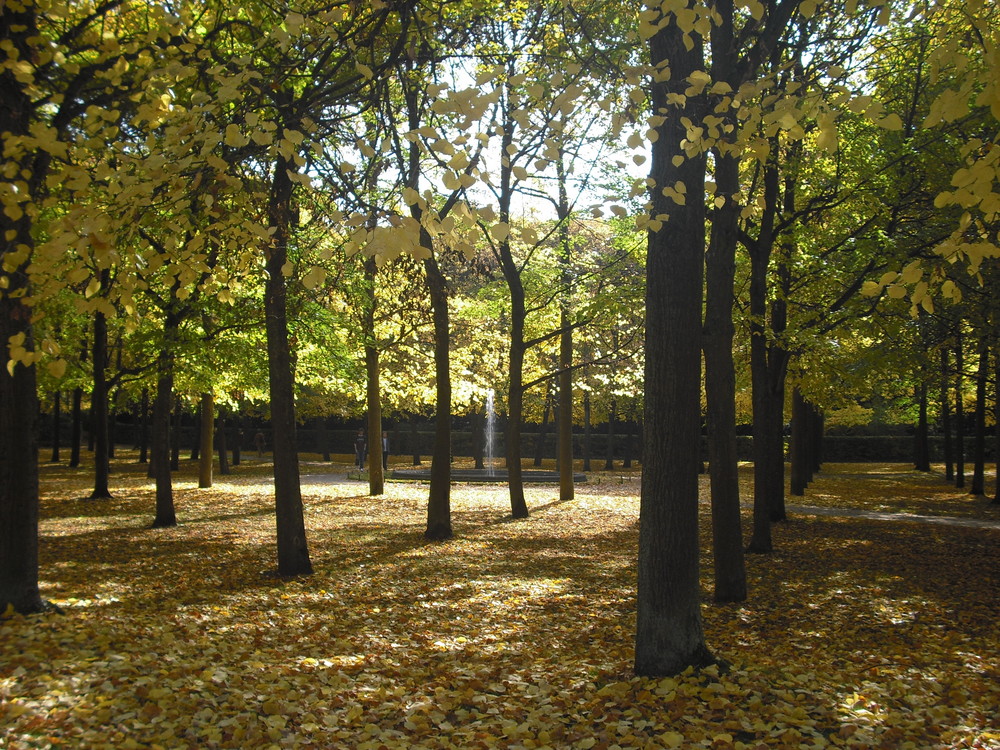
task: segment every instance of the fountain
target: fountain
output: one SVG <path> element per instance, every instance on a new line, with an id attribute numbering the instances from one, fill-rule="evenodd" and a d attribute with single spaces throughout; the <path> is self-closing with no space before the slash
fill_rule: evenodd
<path id="1" fill-rule="evenodd" d="M 508 479 L 507 468 L 500 469 L 496 468 L 496 425 L 495 392 L 491 388 L 487 392 L 484 444 L 485 452 L 483 469 L 452 469 L 450 474 L 452 482 L 489 483 L 505 483 Z M 561 477 L 557 471 L 535 470 L 521 469 L 522 483 L 558 483 Z M 406 480 L 428 480 L 430 475 L 430 469 L 409 469 L 405 470 L 395 470 L 390 473 L 390 478 Z M 586 482 L 586 476 L 581 473 L 574 473 L 573 482 Z"/>

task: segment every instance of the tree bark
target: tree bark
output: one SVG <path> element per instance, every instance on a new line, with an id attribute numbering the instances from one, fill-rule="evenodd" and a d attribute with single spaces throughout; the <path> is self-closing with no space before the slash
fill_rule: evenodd
<path id="1" fill-rule="evenodd" d="M 733 346 L 735 331 L 733 320 L 735 269 L 738 221 L 741 209 L 739 202 L 739 159 L 717 148 L 715 154 L 716 197 L 726 201 L 712 212 L 710 241 L 706 261 L 706 296 L 702 346 L 705 359 L 705 379 L 714 558 L 715 590 L 715 601 L 743 601 L 748 596 L 742 536 L 736 433 L 736 388 Z M 712 33 L 713 49 L 730 48 L 733 34 L 731 4 L 724 3 L 724 14 Z M 731 58 L 723 53 L 717 61 L 713 56 L 713 76 L 722 80 L 729 80 L 733 75 L 725 63 Z"/>
<path id="2" fill-rule="evenodd" d="M 790 482 L 790 494 L 794 496 L 803 496 L 808 483 L 808 446 L 809 438 L 808 417 L 808 407 L 798 387 L 794 387 L 792 398 L 792 408 L 790 454 L 791 473 Z"/>
<path id="3" fill-rule="evenodd" d="M 450 509 L 451 427 L 450 331 L 447 281 L 440 269 L 435 258 L 431 256 L 423 261 L 431 299 L 434 330 L 435 392 L 435 426 L 425 538 L 435 541 L 449 539 L 453 536 Z M 418 443 L 414 441 L 414 465 L 419 464 Z M 424 241 L 430 243 L 429 235 Z"/>
<path id="4" fill-rule="evenodd" d="M 964 419 L 963 385 L 964 377 L 964 357 L 962 336 L 959 334 L 955 347 L 956 366 L 954 384 L 955 416 L 955 488 L 964 488 L 965 484 Z"/>
<path id="5" fill-rule="evenodd" d="M 228 453 L 228 446 L 227 423 L 224 409 L 220 408 L 217 424 L 215 432 L 216 448 L 219 459 L 219 471 L 220 475 L 231 475 Z"/>
<path id="6" fill-rule="evenodd" d="M 604 471 L 612 471 L 614 468 L 615 444 L 615 429 L 617 404 L 615 399 L 611 399 L 609 406 L 606 435 L 605 458 Z"/>
<path id="7" fill-rule="evenodd" d="M 706 163 L 705 154 L 686 155 L 681 145 L 687 136 L 681 115 L 700 123 L 706 106 L 701 96 L 688 96 L 682 111 L 674 113 L 667 101 L 668 93 L 683 94 L 688 76 L 704 69 L 702 40 L 694 34 L 686 38 L 693 43 L 689 50 L 685 45 L 685 34 L 672 22 L 649 39 L 652 66 L 670 65 L 670 81 L 654 78 L 652 97 L 653 112 L 672 112 L 657 129 L 658 139 L 652 143 L 651 188 L 652 220 L 667 219 L 661 229 L 651 225 L 648 237 L 645 358 L 645 452 L 640 505 L 635 672 L 647 676 L 674 674 L 715 661 L 705 645 L 700 608 L 698 505 L 699 442 L 701 422 L 701 350 L 699 337 L 690 335 L 701 328 L 703 263 L 705 246 L 704 190 Z M 684 184 L 689 201 L 681 206 L 662 194 L 663 188 Z"/>
<path id="8" fill-rule="evenodd" d="M 156 499 L 155 517 L 152 526 L 156 528 L 172 527 L 177 525 L 177 521 L 172 492 L 171 461 L 171 423 L 173 399 L 173 373 L 174 357 L 169 348 L 172 337 L 172 325 L 169 318 L 165 323 L 165 348 L 159 353 L 157 372 L 157 386 L 153 403 L 150 471 L 155 481 Z"/>
<path id="9" fill-rule="evenodd" d="M 200 427 L 199 434 L 200 438 L 199 473 L 199 488 L 211 488 L 213 484 L 214 442 L 214 397 L 212 393 L 206 392 L 201 395 L 199 412 L 200 420 Z"/>
<path id="10" fill-rule="evenodd" d="M 560 242 L 560 262 L 562 266 L 562 282 L 565 289 L 560 306 L 560 325 L 562 332 L 559 339 L 558 414 L 556 419 L 558 432 L 557 439 L 557 461 L 559 474 L 560 500 L 572 500 L 575 495 L 573 456 L 573 375 L 572 371 L 573 353 L 573 333 L 570 325 L 572 272 L 570 266 L 572 249 L 569 232 L 570 205 L 568 195 L 564 154 L 560 150 L 560 157 L 557 162 L 558 196 L 557 216 L 560 222 L 559 236 Z"/>
<path id="11" fill-rule="evenodd" d="M 379 354 L 376 343 L 375 318 L 376 295 L 375 291 L 376 275 L 376 261 L 373 256 L 364 260 L 364 268 L 366 283 L 366 294 L 363 329 L 366 378 L 367 430 L 369 438 L 369 494 L 373 496 L 383 495 L 384 491 L 384 478 L 382 454 L 382 425 L 379 360 Z"/>
<path id="12" fill-rule="evenodd" d="M 293 376 L 287 317 L 287 293 L 283 269 L 288 259 L 288 247 L 295 210 L 292 203 L 293 186 L 288 173 L 296 168 L 293 163 L 279 156 L 274 165 L 268 211 L 270 225 L 274 229 L 266 260 L 265 309 L 271 418 L 277 536 L 278 574 L 282 576 L 306 575 L 313 572 L 307 545 L 295 433 L 296 425 Z"/>
<path id="13" fill-rule="evenodd" d="M 954 481 L 954 465 L 952 435 L 952 426 L 949 387 L 949 372 L 950 366 L 948 350 L 946 346 L 941 349 L 940 359 L 941 363 L 940 379 L 940 398 L 941 420 L 943 436 L 943 448 L 945 468 L 945 477 L 948 482 Z"/>
<path id="14" fill-rule="evenodd" d="M 969 493 L 980 497 L 985 495 L 985 455 L 986 433 L 986 402 L 987 372 L 989 364 L 989 351 L 985 342 L 980 342 L 979 360 L 976 376 L 976 398 L 974 415 L 973 456 L 973 473 Z"/>
<path id="15" fill-rule="evenodd" d="M 38 529 L 39 507 L 37 374 L 35 365 L 18 364 L 8 367 L 8 343 L 18 340 L 28 352 L 34 349 L 32 310 L 24 301 L 29 289 L 27 270 L 34 247 L 30 211 L 15 219 L 0 210 L 0 270 L 7 284 L 0 297 L 0 340 L 3 344 L 0 360 L 0 612 L 10 606 L 24 614 L 43 610 L 45 605 L 40 595 L 38 579 Z M 0 133 L 22 136 L 29 135 L 32 116 L 32 100 L 10 69 L 0 70 Z M 33 59 L 35 46 L 28 41 L 37 34 L 33 4 L 8 4 L 0 15 L 0 37 L 11 44 L 6 53 L 10 59 Z M 14 261 L 25 247 L 29 251 L 22 260 Z M 35 174 L 33 180 L 43 179 L 45 175 Z M 4 267 L 9 260 L 13 268 Z"/>
<path id="16" fill-rule="evenodd" d="M 592 450 L 591 433 L 592 429 L 591 424 L 591 406 L 590 391 L 585 389 L 583 399 L 584 421 L 583 452 L 583 470 L 587 472 L 591 471 L 591 456 Z"/>
<path id="17" fill-rule="evenodd" d="M 533 463 L 534 467 L 541 467 L 543 462 L 547 433 L 548 433 L 549 419 L 552 404 L 551 385 L 547 388 L 545 401 L 543 409 L 543 416 L 536 439 L 535 453 Z"/>
<path id="18" fill-rule="evenodd" d="M 93 384 L 91 409 L 94 439 L 94 487 L 89 499 L 107 499 L 112 497 L 109 487 L 109 453 L 108 396 L 106 371 L 108 344 L 107 323 L 105 315 L 101 312 L 95 312 L 93 326 L 94 337 L 92 356 L 92 366 Z"/>

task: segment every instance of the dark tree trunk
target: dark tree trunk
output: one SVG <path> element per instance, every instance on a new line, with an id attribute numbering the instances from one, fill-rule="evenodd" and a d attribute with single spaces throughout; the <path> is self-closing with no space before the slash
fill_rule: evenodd
<path id="1" fill-rule="evenodd" d="M 584 421 L 583 452 L 583 469 L 586 473 L 592 470 L 591 463 L 592 446 L 591 435 L 592 430 L 591 425 L 591 408 L 590 391 L 585 389 L 583 399 Z"/>
<path id="2" fill-rule="evenodd" d="M 199 488 L 211 488 L 213 484 L 213 473 L 214 463 L 213 459 L 214 443 L 214 397 L 212 393 L 206 392 L 201 395 L 199 413 L 200 419 L 199 440 Z"/>
<path id="3" fill-rule="evenodd" d="M 364 266 L 366 282 L 366 295 L 364 315 L 364 345 L 366 378 L 367 427 L 369 438 L 369 494 L 375 496 L 384 494 L 384 487 L 381 403 L 379 361 L 379 354 L 375 339 L 375 313 L 376 299 L 375 290 L 376 264 L 375 257 L 365 259 Z"/>
<path id="4" fill-rule="evenodd" d="M 651 226 L 648 237 L 645 346 L 645 456 L 640 505 L 635 672 L 647 676 L 673 674 L 714 661 L 704 642 L 700 605 L 698 503 L 699 444 L 701 421 L 701 340 L 690 333 L 701 329 L 703 264 L 705 245 L 704 189 L 706 162 L 704 154 L 687 155 L 681 146 L 687 135 L 679 112 L 657 127 L 658 138 L 652 145 L 651 217 L 669 216 L 663 227 Z M 688 76 L 704 69 L 701 39 L 686 37 L 673 22 L 650 39 L 651 64 L 670 64 L 670 81 L 656 80 L 652 86 L 652 111 L 668 111 L 667 93 L 683 94 Z M 682 112 L 696 122 L 701 122 L 705 105 L 701 97 L 689 96 Z M 663 188 L 683 183 L 691 200 L 681 206 L 662 194 Z M 695 42 L 689 50 L 685 40 Z"/>
<path id="5" fill-rule="evenodd" d="M 994 496 L 991 504 L 1000 504 L 1000 342 L 994 344 L 994 421 L 995 425 L 994 434 L 994 451 L 995 481 Z"/>
<path id="6" fill-rule="evenodd" d="M 148 388 L 143 388 L 141 395 L 139 408 L 140 412 L 139 435 L 138 445 L 139 453 L 138 463 L 145 465 L 148 461 L 149 429 L 149 392 Z"/>
<path id="7" fill-rule="evenodd" d="M 174 398 L 173 403 L 174 408 L 173 415 L 173 430 L 172 435 L 173 439 L 170 442 L 170 467 L 173 472 L 179 470 L 180 452 L 180 445 L 183 434 L 183 412 L 181 398 Z"/>
<path id="8" fill-rule="evenodd" d="M 103 313 L 97 312 L 94 316 L 93 331 L 94 335 L 92 362 L 93 387 L 91 408 L 94 439 L 94 487 L 89 499 L 107 499 L 112 497 L 109 487 L 109 461 L 108 396 L 106 376 L 105 372 L 108 348 L 107 322 Z"/>
<path id="9" fill-rule="evenodd" d="M 192 461 L 201 461 L 202 431 L 202 422 L 200 405 L 196 412 L 193 422 L 192 438 L 190 446 L 190 454 L 189 459 Z"/>
<path id="10" fill-rule="evenodd" d="M 774 244 L 774 224 L 779 196 L 779 172 L 774 162 L 765 167 L 764 187 L 765 207 L 757 240 L 749 245 L 751 264 L 750 296 L 751 330 L 751 357 L 753 425 L 754 488 L 753 533 L 746 551 L 753 553 L 768 553 L 772 551 L 771 523 L 774 519 L 774 508 L 783 506 L 784 490 L 784 449 L 783 430 L 784 384 L 788 355 L 784 348 L 770 338 L 767 328 L 769 264 Z M 777 336 L 784 332 L 786 320 L 786 304 L 780 298 L 771 305 L 770 331 Z"/>
<path id="11" fill-rule="evenodd" d="M 40 595 L 38 577 L 38 536 L 39 494 L 37 418 L 38 414 L 36 366 L 20 363 L 8 368 L 8 343 L 17 339 L 28 352 L 34 349 L 32 311 L 24 300 L 29 290 L 27 270 L 31 253 L 4 274 L 7 284 L 0 297 L 0 339 L 3 355 L 0 365 L 0 612 L 10 606 L 24 614 L 43 610 L 46 606 Z M 11 69 L 0 71 L 0 133 L 27 136 L 30 131 L 32 103 Z M 28 41 L 37 34 L 32 4 L 8 4 L 0 15 L 0 37 L 12 45 L 6 52 L 10 59 L 32 60 L 36 46 Z M 0 211 L 0 266 L 22 247 L 33 248 L 31 220 L 28 212 L 16 220 Z M 35 180 L 44 178 L 36 173 Z"/>
<path id="12" fill-rule="evenodd" d="M 328 428 L 328 418 L 322 417 L 317 421 L 319 436 L 320 450 L 323 462 L 331 462 L 330 437 L 330 432 Z"/>
<path id="13" fill-rule="evenodd" d="M 973 474 L 969 493 L 980 497 L 985 495 L 985 456 L 986 434 L 986 395 L 989 360 L 989 351 L 985 342 L 981 342 L 976 377 L 976 399 L 974 415 Z"/>
<path id="14" fill-rule="evenodd" d="M 809 447 L 808 406 L 804 400 L 798 387 L 794 387 L 792 398 L 792 408 L 790 454 L 791 473 L 790 480 L 790 494 L 794 496 L 803 496 L 808 483 Z"/>
<path id="15" fill-rule="evenodd" d="M 451 538 L 453 534 L 450 510 L 451 428 L 450 330 L 447 281 L 437 263 L 433 256 L 423 260 L 431 300 L 434 330 L 434 354 L 436 383 L 435 426 L 425 539 L 433 540 L 443 540 Z M 419 464 L 418 446 L 414 439 L 414 465 Z M 430 248 L 430 237 L 424 239 Z"/>
<path id="16" fill-rule="evenodd" d="M 150 472 L 155 480 L 156 492 L 156 512 L 153 524 L 154 528 L 172 527 L 177 525 L 177 521 L 172 492 L 171 461 L 171 408 L 173 404 L 173 370 L 174 358 L 172 352 L 165 347 L 159 354 L 156 392 L 153 400 Z M 169 348 L 175 328 L 169 318 L 165 325 L 165 345 Z"/>
<path id="17" fill-rule="evenodd" d="M 735 265 L 738 222 L 741 209 L 739 202 L 739 158 L 717 152 L 715 156 L 716 195 L 726 202 L 712 212 L 709 246 L 706 262 L 706 297 L 702 346 L 705 359 L 705 376 L 714 558 L 715 600 L 720 602 L 743 601 L 748 596 L 742 535 L 736 435 L 736 389 L 733 344 L 735 329 L 733 321 Z M 713 32 L 713 48 L 719 46 L 718 35 L 732 37 L 732 16 L 726 13 L 721 27 Z M 731 78 L 724 60 L 713 60 L 715 75 L 723 80 Z"/>
<path id="18" fill-rule="evenodd" d="M 561 150 L 557 164 L 558 193 L 557 216 L 560 222 L 559 234 L 560 250 L 559 260 L 562 267 L 562 282 L 565 289 L 560 304 L 560 318 L 558 396 L 557 433 L 557 462 L 560 479 L 560 501 L 572 500 L 575 495 L 573 456 L 573 377 L 572 373 L 573 353 L 573 331 L 570 325 L 572 298 L 571 290 L 572 284 L 570 227 L 569 219 L 572 208 L 568 197 L 566 168 L 564 154 Z"/>
<path id="19" fill-rule="evenodd" d="M 963 384 L 964 378 L 964 355 L 962 338 L 960 334 L 955 348 L 956 364 L 954 392 L 955 404 L 955 488 L 965 488 L 965 463 L 964 440 L 965 427 L 964 422 Z"/>
<path id="20" fill-rule="evenodd" d="M 952 425 L 949 389 L 950 373 L 949 351 L 946 346 L 941 348 L 941 390 L 940 395 L 941 423 L 943 435 L 943 457 L 945 465 L 945 477 L 948 482 L 954 481 L 954 464 L 952 434 Z"/>
<path id="21" fill-rule="evenodd" d="M 288 174 L 296 165 L 279 157 L 274 166 L 268 210 L 269 224 L 274 229 L 266 260 L 265 309 L 273 453 L 278 574 L 283 576 L 305 575 L 313 572 L 308 550 L 301 492 L 295 429 L 296 425 L 294 383 L 287 317 L 287 293 L 283 269 L 288 259 L 288 248 L 295 211 L 292 203 L 293 185 Z"/>
<path id="22" fill-rule="evenodd" d="M 50 461 L 57 464 L 60 460 L 61 414 L 61 392 L 57 390 L 53 392 L 52 431 L 52 440 Z"/>
<path id="23" fill-rule="evenodd" d="M 82 402 L 83 392 L 82 388 L 78 387 L 73 389 L 72 399 L 71 418 L 70 457 L 69 466 L 74 469 L 80 465 L 80 457 L 82 433 Z"/>
<path id="24" fill-rule="evenodd" d="M 915 432 L 914 459 L 915 470 L 929 472 L 931 468 L 930 461 L 928 417 L 928 397 L 926 384 L 922 382 L 916 389 L 916 397 L 918 404 L 918 421 Z"/>

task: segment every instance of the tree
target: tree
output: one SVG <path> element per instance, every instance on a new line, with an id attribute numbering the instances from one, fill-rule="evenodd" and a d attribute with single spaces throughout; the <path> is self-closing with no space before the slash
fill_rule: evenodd
<path id="1" fill-rule="evenodd" d="M 704 70 L 703 38 L 692 22 L 697 15 L 697 4 L 687 3 L 675 13 L 651 9 L 643 11 L 653 73 L 651 96 L 657 136 L 651 147 L 651 202 L 646 277 L 644 457 L 640 512 L 635 670 L 640 675 L 671 675 L 691 666 L 703 666 L 714 661 L 704 641 L 700 608 L 698 520 L 698 491 L 701 372 L 700 340 L 689 333 L 701 328 L 705 206 L 700 197 L 704 192 L 706 157 L 699 145 L 690 143 L 685 123 L 700 122 L 708 112 L 704 95 L 685 96 L 689 77 Z"/>

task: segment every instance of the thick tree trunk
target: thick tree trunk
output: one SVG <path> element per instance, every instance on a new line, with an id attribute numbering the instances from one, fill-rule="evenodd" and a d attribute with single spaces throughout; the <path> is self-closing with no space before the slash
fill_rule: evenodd
<path id="1" fill-rule="evenodd" d="M 296 425 L 293 377 L 287 318 L 286 284 L 283 269 L 288 259 L 288 245 L 295 212 L 292 203 L 293 186 L 288 173 L 294 165 L 280 157 L 275 163 L 268 210 L 270 225 L 274 230 L 266 261 L 265 310 L 273 452 L 278 568 L 279 575 L 292 576 L 313 573 L 307 545 L 295 433 Z"/>
<path id="2" fill-rule="evenodd" d="M 681 146 L 687 135 L 680 114 L 700 123 L 704 104 L 699 97 L 688 96 L 684 109 L 657 127 L 658 138 L 652 145 L 651 218 L 669 217 L 662 227 L 651 226 L 648 237 L 645 346 L 645 456 L 640 505 L 635 672 L 646 676 L 676 674 L 687 668 L 713 662 L 704 640 L 700 607 L 698 501 L 699 442 L 701 423 L 701 350 L 699 337 L 690 335 L 701 328 L 703 263 L 705 246 L 704 190 L 706 162 L 704 154 L 687 155 Z M 651 64 L 670 64 L 670 82 L 658 80 L 652 86 L 653 112 L 668 111 L 667 93 L 683 94 L 688 76 L 704 69 L 701 39 L 686 37 L 673 22 L 650 39 Z M 684 184 L 689 200 L 682 206 L 662 194 L 663 188 Z M 695 42 L 688 50 L 684 40 Z"/>
<path id="3" fill-rule="evenodd" d="M 986 433 L 986 402 L 987 372 L 989 364 L 989 350 L 985 343 L 981 342 L 976 377 L 976 398 L 974 415 L 973 456 L 973 474 L 969 493 L 980 497 L 985 495 L 985 455 Z"/>
<path id="4" fill-rule="evenodd" d="M 214 420 L 214 397 L 212 393 L 206 392 L 201 395 L 199 413 L 200 417 L 199 476 L 199 488 L 211 488 L 213 484 Z"/>
<path id="5" fill-rule="evenodd" d="M 94 443 L 94 487 L 89 499 L 107 499 L 112 497 L 109 487 L 109 454 L 108 395 L 105 369 L 106 367 L 108 346 L 107 323 L 104 313 L 98 312 L 94 316 L 93 330 L 94 334 L 92 357 L 92 366 L 93 384 L 91 409 L 93 425 Z"/>
<path id="6" fill-rule="evenodd" d="M 453 536 L 450 509 L 451 425 L 450 332 L 447 282 L 434 256 L 424 259 L 424 267 L 431 300 L 434 329 L 435 391 L 436 398 L 435 413 L 435 426 L 425 539 L 433 540 L 446 540 Z M 417 443 L 414 439 L 414 465 L 420 464 Z M 424 239 L 430 248 L 430 237 Z"/>
<path id="7" fill-rule="evenodd" d="M 706 266 L 706 302 L 702 345 L 704 353 L 715 580 L 715 601 L 743 601 L 748 596 L 742 536 L 736 433 L 736 389 L 733 344 L 735 329 L 733 322 L 735 259 L 739 212 L 739 162 L 738 158 L 715 153 L 716 195 L 726 202 L 713 212 Z"/>

